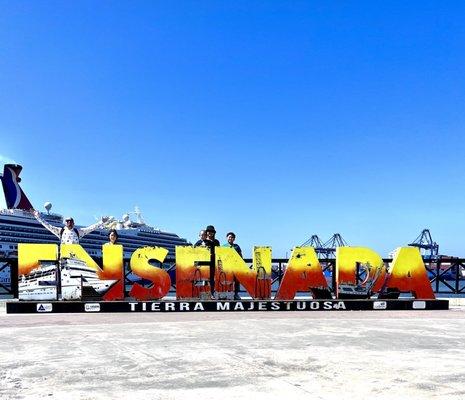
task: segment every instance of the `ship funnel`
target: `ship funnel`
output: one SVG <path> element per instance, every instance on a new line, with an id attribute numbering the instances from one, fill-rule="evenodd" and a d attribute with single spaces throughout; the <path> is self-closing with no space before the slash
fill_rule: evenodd
<path id="1" fill-rule="evenodd" d="M 15 164 L 5 164 L 4 167 L 3 175 L 0 175 L 0 179 L 1 179 L 6 202 L 7 208 L 10 209 L 15 209 L 30 210 L 34 208 L 27 197 L 19 186 L 19 182 L 21 182 L 21 178 L 19 176 L 22 170 L 22 166 Z"/>

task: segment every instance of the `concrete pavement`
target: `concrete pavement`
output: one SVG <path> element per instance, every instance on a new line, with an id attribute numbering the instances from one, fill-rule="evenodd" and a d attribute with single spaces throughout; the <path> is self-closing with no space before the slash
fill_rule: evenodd
<path id="1" fill-rule="evenodd" d="M 360 399 L 396 399 L 406 397 L 413 399 L 463 399 L 465 395 L 463 380 L 465 373 L 465 310 L 460 307 L 448 311 L 364 312 L 326 312 L 232 313 L 66 314 L 0 315 L 0 398 L 9 399 L 121 399 L 133 396 L 143 399 L 309 399 L 355 398 Z"/>

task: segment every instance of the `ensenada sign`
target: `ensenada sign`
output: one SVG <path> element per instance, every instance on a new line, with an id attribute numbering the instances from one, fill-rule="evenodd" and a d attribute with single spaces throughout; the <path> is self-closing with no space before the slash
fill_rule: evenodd
<path id="1" fill-rule="evenodd" d="M 17 291 L 20 302 L 7 304 L 7 310 L 18 307 L 36 312 L 85 312 L 126 311 L 130 312 L 213 311 L 250 311 L 337 310 L 360 309 L 362 303 L 349 303 L 346 299 L 374 299 L 367 308 L 381 310 L 396 307 L 427 309 L 435 297 L 419 249 L 415 247 L 400 247 L 390 264 L 386 266 L 379 254 L 368 248 L 360 247 L 340 247 L 336 249 L 336 260 L 331 270 L 330 286 L 313 247 L 295 247 L 282 276 L 280 274 L 279 284 L 272 279 L 271 247 L 254 247 L 252 266 L 247 265 L 234 249 L 226 247 L 193 247 L 185 245 L 186 241 L 173 234 L 178 239 L 175 251 L 175 275 L 159 267 L 168 256 L 168 249 L 161 247 L 141 247 L 131 254 L 129 265 L 131 275 L 141 279 L 125 287 L 125 266 L 123 258 L 123 245 L 102 245 L 102 260 L 100 266 L 79 244 L 35 244 L 44 237 L 42 231 L 36 235 L 36 222 L 31 223 L 28 211 L 34 208 L 19 186 L 21 166 L 9 164 L 4 167 L 2 182 L 11 218 L 9 225 L 23 224 L 31 227 L 28 239 L 21 233 L 17 240 L 29 240 L 35 243 L 19 243 L 18 248 L 18 272 Z M 427 301 L 423 303 L 394 303 L 386 301 L 392 293 L 408 292 L 417 301 Z M 243 287 L 251 300 L 250 304 L 242 302 L 230 303 L 238 284 Z M 300 303 L 302 292 L 312 301 Z M 172 291 L 173 286 L 176 291 L 176 301 L 171 305 Z M 157 232 L 153 231 L 153 243 L 158 243 Z M 53 233 L 56 237 L 58 228 L 54 226 Z M 123 217 L 124 226 L 129 222 Z M 58 215 L 52 218 L 56 223 Z"/>
<path id="2" fill-rule="evenodd" d="M 412 294 L 415 299 L 433 300 L 435 297 L 419 249 L 412 247 L 402 247 L 397 250 L 389 266 L 385 265 L 380 255 L 366 247 L 340 247 L 336 249 L 335 280 L 335 291 L 331 291 L 313 247 L 296 247 L 293 251 L 276 294 L 272 298 L 271 291 L 272 260 L 270 247 L 254 247 L 252 267 L 246 264 L 233 248 L 221 247 L 210 248 L 203 247 L 177 246 L 176 251 L 176 281 L 172 282 L 168 272 L 152 264 L 155 262 L 163 263 L 169 251 L 161 247 L 145 247 L 137 249 L 131 256 L 130 267 L 132 273 L 150 283 L 149 285 L 133 284 L 129 291 L 130 300 L 127 311 L 147 311 L 147 302 L 152 302 L 149 307 L 162 307 L 164 311 L 196 311 L 195 300 L 221 300 L 221 294 L 234 292 L 235 280 L 243 286 L 252 300 L 254 310 L 286 310 L 285 302 L 294 300 L 298 292 L 306 292 L 315 300 L 301 307 L 308 310 L 343 309 L 344 303 L 338 304 L 337 299 L 351 291 L 370 294 L 380 293 L 390 289 Z M 18 245 L 19 300 L 42 301 L 83 300 L 87 291 L 101 295 L 101 304 L 125 299 L 124 284 L 123 247 L 119 245 L 102 245 L 102 265 L 98 265 L 79 244 L 30 244 Z M 188 309 L 167 310 L 162 306 L 153 306 L 154 299 L 164 301 L 172 285 L 176 285 L 176 301 L 187 301 Z M 100 309 L 95 305 L 88 305 L 85 312 L 95 312 Z M 363 282 L 359 280 L 357 272 L 361 265 L 364 270 Z M 229 305 L 212 311 L 227 311 L 232 309 Z M 255 304 L 254 301 L 267 301 L 266 305 Z M 378 303 L 377 310 L 386 308 L 384 304 Z M 235 306 L 244 302 L 233 302 Z M 297 301 L 292 307 L 297 308 Z"/>

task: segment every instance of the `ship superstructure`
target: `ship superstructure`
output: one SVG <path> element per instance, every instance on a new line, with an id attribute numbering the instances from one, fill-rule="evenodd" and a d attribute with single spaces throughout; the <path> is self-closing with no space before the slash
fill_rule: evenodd
<path id="1" fill-rule="evenodd" d="M 21 165 L 6 164 L 1 179 L 7 205 L 7 209 L 0 210 L 0 257 L 16 257 L 18 243 L 59 243 L 59 239 L 40 224 L 31 213 L 33 207 L 19 185 L 20 180 L 19 175 L 22 169 Z M 89 254 L 94 257 L 101 257 L 102 251 L 102 245 L 108 241 L 108 229 L 112 228 L 117 229 L 119 237 L 118 243 L 124 246 L 124 258 L 130 258 L 131 254 L 138 248 L 146 246 L 159 246 L 168 249 L 170 256 L 174 256 L 175 246 L 180 245 L 188 245 L 188 241 L 175 234 L 151 227 L 143 221 L 140 211 L 136 208 L 135 213 L 124 214 L 121 220 L 113 218 L 107 222 L 105 229 L 98 229 L 81 238 L 80 243 Z M 55 226 L 63 226 L 63 217 L 58 214 L 50 213 L 51 203 L 46 203 L 47 212 L 40 214 L 46 221 Z M 135 214 L 136 218 L 132 220 L 130 214 Z"/>

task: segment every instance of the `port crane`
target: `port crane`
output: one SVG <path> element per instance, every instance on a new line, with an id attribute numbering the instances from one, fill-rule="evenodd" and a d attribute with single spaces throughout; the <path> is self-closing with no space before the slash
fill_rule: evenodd
<path id="1" fill-rule="evenodd" d="M 435 242 L 433 240 L 429 229 L 423 229 L 419 236 L 411 243 L 407 244 L 410 246 L 418 247 L 422 254 L 423 258 L 432 259 L 437 259 L 439 254 L 439 245 Z"/>
<path id="2" fill-rule="evenodd" d="M 316 235 L 312 235 L 308 240 L 304 242 L 301 246 L 309 246 L 314 247 L 317 254 L 319 258 L 327 258 L 325 259 L 335 258 L 336 248 L 346 246 L 349 244 L 345 241 L 339 233 L 336 233 L 330 237 L 327 241 L 323 243 L 320 238 Z"/>

